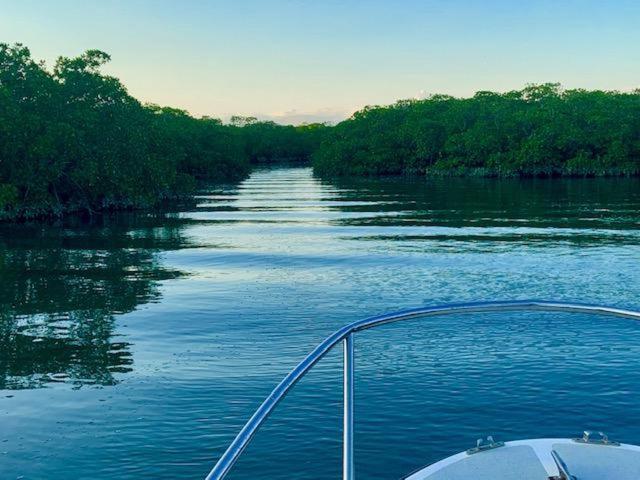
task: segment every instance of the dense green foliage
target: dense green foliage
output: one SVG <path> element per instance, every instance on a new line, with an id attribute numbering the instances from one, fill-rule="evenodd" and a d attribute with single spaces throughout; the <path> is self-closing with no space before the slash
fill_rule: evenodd
<path id="1" fill-rule="evenodd" d="M 628 93 L 576 90 L 563 91 L 557 84 L 544 84 L 506 93 L 479 92 L 472 98 L 462 99 L 439 95 L 423 100 L 402 101 L 387 107 L 368 107 L 336 126 L 314 156 L 314 170 L 321 175 L 386 175 L 409 174 L 505 176 L 560 176 L 636 175 L 640 173 L 640 91 Z"/>
<path id="2" fill-rule="evenodd" d="M 228 125 L 209 117 L 195 118 L 183 110 L 142 104 L 131 96 L 118 79 L 101 73 L 100 68 L 111 59 L 106 53 L 93 49 L 76 58 L 60 57 L 51 71 L 32 59 L 29 49 L 21 45 L 0 44 L 0 219 L 58 215 L 71 211 L 99 211 L 108 209 L 150 207 L 168 199 L 191 196 L 199 181 L 234 181 L 245 177 L 252 165 L 304 163 L 313 158 L 314 170 L 321 175 L 401 175 L 558 176 L 640 175 L 640 91 L 628 93 L 561 89 L 557 84 L 536 85 L 503 94 L 482 91 L 467 99 L 438 95 L 422 100 L 406 100 L 387 107 L 367 107 L 333 128 L 320 124 L 294 126 L 258 121 L 253 117 L 233 117 Z"/>
<path id="3" fill-rule="evenodd" d="M 248 174 L 251 162 L 306 161 L 324 129 L 320 126 L 293 127 L 253 121 L 244 126 L 224 125 L 217 119 L 206 118 L 197 119 L 180 110 L 142 104 L 130 95 L 118 79 L 102 74 L 99 68 L 111 58 L 105 53 L 94 49 L 76 58 L 59 58 L 51 72 L 43 64 L 33 60 L 28 49 L 21 45 L 0 44 L 0 218 L 20 218 L 61 214 L 70 211 L 98 211 L 115 208 L 136 208 L 153 206 L 164 200 L 191 195 L 198 180 L 224 181 L 237 180 Z"/>
<path id="4" fill-rule="evenodd" d="M 327 125 L 318 123 L 295 126 L 289 125 L 281 125 L 274 122 L 266 121 L 260 122 L 254 117 L 244 117 L 236 116 L 231 118 L 231 124 L 238 130 L 243 141 L 245 154 L 251 164 L 269 165 L 286 163 L 291 164 L 307 163 L 326 137 L 330 129 Z"/>

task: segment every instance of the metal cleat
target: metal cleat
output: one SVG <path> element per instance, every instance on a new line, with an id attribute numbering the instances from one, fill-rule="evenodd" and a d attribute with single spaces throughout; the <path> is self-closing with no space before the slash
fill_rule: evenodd
<path id="1" fill-rule="evenodd" d="M 487 443 L 481 438 L 476 441 L 476 447 L 467 450 L 466 453 L 470 455 L 484 451 L 493 449 L 498 448 L 504 446 L 504 442 L 495 442 L 492 436 L 487 436 L 486 441 Z"/>
<path id="2" fill-rule="evenodd" d="M 592 438 L 594 432 L 592 431 L 585 430 L 582 438 L 574 438 L 573 441 L 580 443 L 600 445 L 617 446 L 621 444 L 618 442 L 609 440 L 608 436 L 602 431 L 595 432 L 600 437 L 596 439 Z"/>

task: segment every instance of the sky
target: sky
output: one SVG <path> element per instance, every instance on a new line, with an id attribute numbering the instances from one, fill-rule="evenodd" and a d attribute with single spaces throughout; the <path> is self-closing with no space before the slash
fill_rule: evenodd
<path id="1" fill-rule="evenodd" d="M 22 43 L 30 48 L 34 57 L 52 65 L 58 56 L 75 56 L 88 49 L 101 49 L 113 57 L 104 72 L 119 77 L 132 95 L 143 101 L 185 109 L 194 114 L 228 119 L 233 114 L 255 116 L 284 123 L 342 120 L 366 105 L 394 103 L 397 99 L 420 98 L 436 92 L 466 97 L 480 90 L 504 91 L 521 88 L 529 83 L 559 82 L 568 88 L 631 90 L 640 87 L 640 0 L 529 1 L 338 0 L 0 0 L 0 42 Z"/>

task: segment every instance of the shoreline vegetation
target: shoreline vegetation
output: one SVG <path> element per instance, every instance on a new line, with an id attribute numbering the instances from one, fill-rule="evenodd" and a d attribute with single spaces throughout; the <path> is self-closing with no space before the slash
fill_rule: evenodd
<path id="1" fill-rule="evenodd" d="M 312 151 L 316 150 L 327 127 L 322 124 L 311 124 L 294 127 L 259 121 L 252 117 L 233 117 L 228 125 L 210 117 L 194 118 L 183 110 L 141 103 L 130 95 L 119 80 L 100 72 L 100 68 L 111 59 L 109 55 L 98 50 L 90 50 L 75 58 L 60 57 L 50 71 L 43 63 L 32 59 L 29 49 L 21 44 L 10 45 L 0 43 L 0 220 L 20 220 L 61 216 L 68 213 L 90 214 L 112 210 L 153 208 L 171 201 L 191 198 L 200 182 L 235 182 L 245 177 L 253 166 L 277 162 L 308 163 Z"/>
<path id="2" fill-rule="evenodd" d="M 503 93 L 479 92 L 470 98 L 458 98 L 442 95 L 435 95 L 423 100 L 404 100 L 389 106 L 366 107 L 332 129 L 327 138 L 313 155 L 315 172 L 321 176 L 368 176 L 401 175 L 506 177 L 557 177 L 636 176 L 640 174 L 640 89 L 630 93 L 562 89 L 559 84 L 530 85 L 522 90 Z"/>
<path id="3" fill-rule="evenodd" d="M 0 220 L 21 220 L 126 209 L 154 208 L 169 202 L 191 198 L 201 182 L 235 182 L 244 178 L 255 165 L 289 164 L 312 165 L 316 174 L 323 177 L 408 175 L 415 176 L 547 177 L 639 176 L 640 172 L 640 89 L 630 93 L 562 89 L 559 84 L 531 85 L 522 90 L 504 93 L 480 92 L 468 99 L 435 94 L 423 100 L 403 100 L 389 106 L 366 107 L 333 127 L 325 124 L 284 125 L 236 116 L 228 123 L 209 117 L 195 118 L 183 110 L 138 102 L 116 78 L 101 73 L 100 68 L 111 59 L 107 53 L 92 49 L 75 58 L 60 57 L 51 70 L 33 59 L 27 46 L 0 44 Z"/>

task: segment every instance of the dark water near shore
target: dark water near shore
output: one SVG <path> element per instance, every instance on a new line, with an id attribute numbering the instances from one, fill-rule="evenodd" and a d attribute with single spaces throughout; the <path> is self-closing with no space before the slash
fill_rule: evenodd
<path id="1" fill-rule="evenodd" d="M 530 181 L 461 180 L 411 181 L 394 180 L 319 182 L 308 169 L 259 170 L 241 185 L 204 192 L 196 209 L 174 214 L 117 214 L 85 223 L 70 220 L 58 225 L 0 225 L 0 479 L 195 479 L 204 477 L 234 435 L 275 384 L 317 343 L 342 324 L 370 315 L 418 305 L 471 300 L 549 298 L 640 308 L 640 181 L 618 179 Z M 359 478 L 396 478 L 436 459 L 472 446 L 478 436 L 492 434 L 498 439 L 578 435 L 584 428 L 603 429 L 616 439 L 640 444 L 640 325 L 626 320 L 573 315 L 512 313 L 441 318 L 385 326 L 357 337 L 357 385 L 356 467 Z M 340 471 L 340 430 L 341 362 L 336 351 L 299 384 L 252 443 L 230 478 L 306 479 L 337 478 Z"/>

